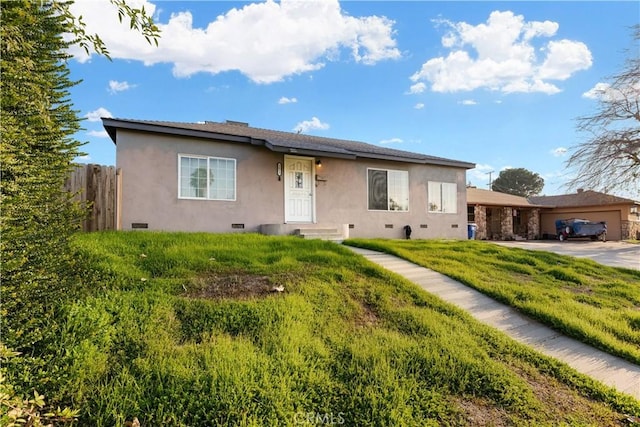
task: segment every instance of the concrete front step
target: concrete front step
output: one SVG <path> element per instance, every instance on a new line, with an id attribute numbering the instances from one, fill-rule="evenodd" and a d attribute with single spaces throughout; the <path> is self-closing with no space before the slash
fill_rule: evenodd
<path id="1" fill-rule="evenodd" d="M 324 234 L 340 234 L 340 231 L 336 228 L 301 228 L 295 230 L 294 234 L 299 235 Z"/>
<path id="2" fill-rule="evenodd" d="M 340 224 L 330 223 L 318 224 L 287 223 L 283 224 L 260 224 L 260 233 L 267 235 L 294 235 L 309 239 L 321 239 L 341 242 L 349 238 L 349 224 Z"/>
<path id="3" fill-rule="evenodd" d="M 316 239 L 332 241 L 341 242 L 345 239 L 344 238 L 341 234 L 337 233 L 335 234 L 300 234 L 300 238 L 301 237 L 305 239 Z"/>
<path id="4" fill-rule="evenodd" d="M 323 228 L 319 227 L 317 228 L 302 228 L 294 230 L 294 235 L 296 235 L 306 239 L 316 239 L 334 241 L 341 242 L 346 238 L 339 228 Z"/>
<path id="5" fill-rule="evenodd" d="M 341 242 L 345 239 L 343 235 L 338 229 L 319 229 L 298 229 L 293 233 L 305 239 L 314 239 L 327 240 Z"/>

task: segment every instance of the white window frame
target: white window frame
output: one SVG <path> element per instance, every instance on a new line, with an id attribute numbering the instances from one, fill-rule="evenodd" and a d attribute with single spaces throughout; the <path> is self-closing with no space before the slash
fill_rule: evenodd
<path id="1" fill-rule="evenodd" d="M 435 214 L 457 214 L 458 194 L 457 184 L 455 183 L 448 182 L 428 181 L 427 186 L 427 212 Z M 452 210 L 446 209 L 450 206 L 445 201 L 445 194 L 444 189 L 449 188 L 454 196 L 454 200 L 452 206 Z M 433 202 L 432 197 L 438 197 L 438 205 L 435 205 L 440 209 L 434 210 L 430 209 Z M 438 189 L 437 194 L 432 194 L 435 187 Z"/>
<path id="2" fill-rule="evenodd" d="M 407 170 L 398 170 L 379 168 L 367 168 L 366 172 L 367 192 L 367 205 L 368 211 L 377 212 L 409 212 L 410 206 L 410 195 L 409 174 Z M 383 171 L 387 173 L 387 209 L 371 209 L 370 204 L 369 195 L 370 197 L 369 188 L 369 171 Z M 389 193 L 390 185 L 389 173 L 400 173 L 406 176 L 406 193 L 407 201 L 406 199 L 407 206 L 406 210 L 391 209 L 391 198 Z"/>
<path id="3" fill-rule="evenodd" d="M 236 201 L 237 197 L 237 159 L 220 157 L 186 154 L 178 154 L 178 199 L 191 200 L 203 200 L 226 201 Z M 182 187 L 181 183 L 182 173 L 182 158 L 207 159 L 207 185 L 205 195 L 204 197 L 184 196 L 182 194 Z M 221 160 L 233 162 L 233 198 L 209 198 L 210 190 L 210 164 L 211 160 Z"/>

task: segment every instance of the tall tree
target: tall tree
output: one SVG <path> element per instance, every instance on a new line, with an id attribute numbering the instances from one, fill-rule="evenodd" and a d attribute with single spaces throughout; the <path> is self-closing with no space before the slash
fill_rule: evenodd
<path id="1" fill-rule="evenodd" d="M 597 93 L 598 107 L 594 114 L 577 118 L 577 128 L 579 132 L 586 135 L 586 141 L 574 147 L 571 155 L 566 164 L 567 168 L 575 173 L 575 177 L 566 184 L 568 188 L 586 188 L 610 192 L 618 190 L 640 195 L 640 24 L 633 27 L 633 48 L 629 50 L 623 70 L 609 79 L 610 83 L 598 85 Z"/>
<path id="2" fill-rule="evenodd" d="M 544 186 L 544 179 L 538 174 L 523 168 L 504 169 L 492 184 L 492 190 L 523 197 L 528 197 L 536 195 L 540 193 Z"/>
<path id="3" fill-rule="evenodd" d="M 65 31 L 64 18 L 53 13 L 52 9 L 35 2 L 23 1 L 2 1 L 1 56 L 2 77 L 0 81 L 2 115 L 0 119 L 0 131 L 2 135 L 2 148 L 0 155 L 2 221 L 0 225 L 3 281 L 2 326 L 2 341 L 20 352 L 33 354 L 46 331 L 45 325 L 51 321 L 65 282 L 63 278 L 70 261 L 67 243 L 70 235 L 76 230 L 80 211 L 70 203 L 62 188 L 72 161 L 78 154 L 80 144 L 71 137 L 80 127 L 80 122 L 69 100 L 69 89 L 76 83 L 70 80 L 66 62 L 68 56 L 64 53 L 68 44 L 60 37 Z"/>
<path id="4" fill-rule="evenodd" d="M 98 36 L 86 34 L 81 18 L 73 16 L 69 11 L 70 1 L 4 1 L 0 3 L 1 26 L 0 67 L 2 74 L 0 81 L 0 132 L 2 136 L 0 155 L 0 246 L 2 286 L 2 304 L 0 308 L 0 335 L 3 344 L 21 353 L 23 357 L 12 359 L 13 369 L 7 369 L 8 380 L 23 390 L 38 383 L 46 389 L 44 382 L 52 380 L 51 345 L 55 346 L 55 326 L 63 300 L 72 295 L 73 259 L 69 244 L 70 236 L 77 230 L 82 213 L 62 189 L 73 160 L 78 155 L 81 144 L 72 138 L 80 128 L 80 120 L 71 103 L 69 89 L 78 83 L 71 80 L 67 62 L 67 49 L 72 42 L 108 55 L 106 48 Z M 139 30 L 144 36 L 157 41 L 158 30 L 143 10 L 130 8 L 123 0 L 111 0 L 118 8 L 120 20 L 126 16 L 131 18 L 130 26 Z M 74 34 L 76 38 L 68 43 L 64 39 L 65 34 Z"/>

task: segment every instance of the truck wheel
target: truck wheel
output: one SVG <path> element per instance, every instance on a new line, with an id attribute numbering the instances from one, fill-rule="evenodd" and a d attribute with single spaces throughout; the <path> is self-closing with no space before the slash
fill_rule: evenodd
<path id="1" fill-rule="evenodd" d="M 558 236 L 558 238 L 561 242 L 565 240 L 565 237 L 563 233 L 559 233 Z"/>
<path id="2" fill-rule="evenodd" d="M 603 242 L 607 241 L 606 240 L 606 232 L 603 232 L 600 236 L 600 240 Z"/>

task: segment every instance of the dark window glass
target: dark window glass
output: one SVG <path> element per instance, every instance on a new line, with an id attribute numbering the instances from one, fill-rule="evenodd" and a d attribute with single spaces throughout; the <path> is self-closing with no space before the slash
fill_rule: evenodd
<path id="1" fill-rule="evenodd" d="M 388 196 L 387 171 L 383 170 L 368 170 L 368 206 L 369 210 L 388 210 Z"/>

